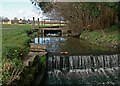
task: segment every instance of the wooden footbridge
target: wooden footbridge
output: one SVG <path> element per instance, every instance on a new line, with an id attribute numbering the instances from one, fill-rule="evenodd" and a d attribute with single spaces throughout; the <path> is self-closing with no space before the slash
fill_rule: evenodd
<path id="1" fill-rule="evenodd" d="M 38 24 L 36 28 L 35 22 L 35 18 L 33 16 L 33 23 L 32 27 L 34 31 L 36 31 L 40 34 L 42 34 L 42 36 L 63 36 L 63 34 L 66 34 L 72 31 L 69 29 L 65 29 L 64 27 L 65 23 L 58 22 L 55 27 L 54 24 L 50 22 L 49 23 L 49 25 L 47 26 L 44 25 L 48 24 L 48 21 L 47 23 L 44 19 L 44 22 L 40 21 L 42 22 L 39 21 L 39 17 L 37 22 Z M 45 27 L 40 27 L 42 26 L 44 26 Z M 54 35 L 57 34 L 59 35 Z M 62 24 L 63 24 L 63 25 L 62 26 Z M 41 25 L 41 26 L 40 26 L 40 25 Z"/>
<path id="2" fill-rule="evenodd" d="M 44 28 L 40 27 L 40 24 L 39 17 L 37 22 L 38 24 L 38 25 L 36 28 L 35 22 L 36 22 L 34 17 L 33 16 L 33 20 L 32 27 L 33 31 L 36 31 L 44 37 L 45 36 L 63 36 L 64 32 L 66 36 L 66 33 L 72 32 L 68 29 L 64 29 L 63 26 L 60 26 L 64 23 L 59 23 L 59 25 L 57 26 L 52 27 L 54 26 L 51 27 L 51 24 L 50 27 L 45 28 Z M 37 56 L 41 57 L 42 56 L 47 54 L 46 47 L 45 45 L 38 44 L 32 43 L 28 44 L 30 45 L 30 51 L 27 57 L 27 58 L 24 63 L 26 66 L 29 66 L 29 63 L 32 63 L 36 57 Z M 46 21 L 42 22 L 42 27 L 44 24 L 44 27 L 45 27 L 45 22 Z"/>

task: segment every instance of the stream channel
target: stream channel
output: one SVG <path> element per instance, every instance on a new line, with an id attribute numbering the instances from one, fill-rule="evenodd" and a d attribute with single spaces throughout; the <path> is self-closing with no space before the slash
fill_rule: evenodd
<path id="1" fill-rule="evenodd" d="M 85 86 L 91 86 L 91 84 L 96 84 L 95 86 L 102 84 L 102 86 L 108 84 L 114 85 L 116 86 L 116 84 L 120 84 L 120 70 L 119 66 L 120 62 L 120 54 L 119 54 L 117 49 L 112 49 L 108 47 L 101 47 L 93 45 L 91 45 L 85 42 L 80 40 L 79 38 L 71 37 L 65 37 L 67 38 L 61 37 L 39 37 L 39 42 L 38 41 L 38 37 L 35 38 L 35 43 L 38 44 L 38 43 L 45 45 L 46 45 L 48 54 L 47 57 L 47 72 L 42 83 L 47 86 L 52 86 L 61 85 L 61 86 L 65 85 L 69 85 L 74 86 L 82 84 Z"/>

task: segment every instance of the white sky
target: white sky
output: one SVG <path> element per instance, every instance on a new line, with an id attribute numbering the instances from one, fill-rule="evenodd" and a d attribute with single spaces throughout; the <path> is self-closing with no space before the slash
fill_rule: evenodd
<path id="1" fill-rule="evenodd" d="M 14 17 L 17 17 L 18 19 L 22 18 L 23 20 L 23 18 L 28 19 L 32 19 L 33 15 L 36 19 L 38 18 L 42 18 L 43 16 L 41 12 L 39 15 L 35 7 L 33 6 L 35 5 L 32 5 L 30 0 L 0 0 L 0 16 L 8 17 L 10 19 L 14 19 Z"/>

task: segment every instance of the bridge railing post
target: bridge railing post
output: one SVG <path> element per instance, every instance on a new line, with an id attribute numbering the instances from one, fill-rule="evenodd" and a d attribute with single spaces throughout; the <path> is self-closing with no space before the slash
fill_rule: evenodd
<path id="1" fill-rule="evenodd" d="M 39 19 L 38 17 L 38 28 L 40 28 L 40 24 Z"/>
<path id="2" fill-rule="evenodd" d="M 35 29 L 35 17 L 33 17 L 32 28 L 34 31 Z"/>

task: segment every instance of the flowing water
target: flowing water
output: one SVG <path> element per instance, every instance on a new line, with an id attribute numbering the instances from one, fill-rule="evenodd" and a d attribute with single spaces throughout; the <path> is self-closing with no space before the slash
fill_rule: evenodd
<path id="1" fill-rule="evenodd" d="M 45 85 L 61 85 L 66 84 L 70 85 L 85 84 L 88 86 L 90 86 L 87 84 L 111 84 L 113 85 L 120 84 L 120 70 L 119 66 L 120 62 L 120 56 L 118 52 L 118 50 L 112 49 L 107 47 L 103 48 L 94 46 L 81 41 L 77 38 L 71 38 L 53 37 L 45 37 L 43 38 L 39 38 L 39 42 L 38 42 L 38 38 L 35 38 L 35 43 L 40 43 L 41 44 L 46 45 L 48 53 L 47 62 L 47 68 L 48 66 L 47 73 L 48 75 L 46 81 L 47 84 Z M 66 54 L 63 53 L 63 55 L 61 52 L 67 52 Z"/>

